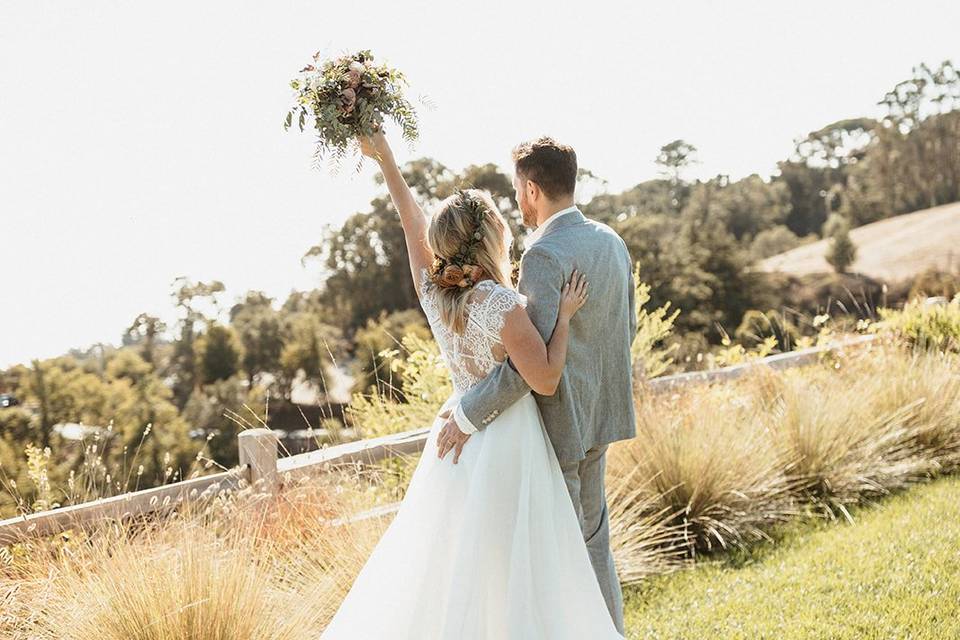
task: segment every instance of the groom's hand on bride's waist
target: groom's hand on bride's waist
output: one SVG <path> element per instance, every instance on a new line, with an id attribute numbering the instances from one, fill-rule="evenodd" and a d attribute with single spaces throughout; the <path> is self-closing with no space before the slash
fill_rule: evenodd
<path id="1" fill-rule="evenodd" d="M 437 441 L 438 451 L 438 458 L 443 459 L 447 453 L 453 450 L 454 454 L 453 461 L 454 464 L 458 463 L 461 452 L 470 435 L 462 432 L 453 417 L 452 411 L 448 410 L 440 414 L 440 418 L 446 420 L 438 435 Z"/>

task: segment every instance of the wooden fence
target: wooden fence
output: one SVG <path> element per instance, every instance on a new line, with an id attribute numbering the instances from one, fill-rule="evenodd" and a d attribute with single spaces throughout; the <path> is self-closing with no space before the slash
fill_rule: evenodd
<path id="1" fill-rule="evenodd" d="M 306 475 L 321 473 L 351 463 L 371 464 L 389 457 L 418 454 L 424 447 L 430 428 L 424 428 L 397 434 L 352 442 L 279 459 L 277 435 L 268 429 L 250 429 L 239 434 L 239 466 L 228 471 L 145 490 L 0 521 L 0 546 L 28 538 L 52 535 L 69 529 L 94 525 L 100 522 L 140 517 L 174 508 L 185 501 L 199 500 L 246 485 L 256 485 L 269 492 L 276 491 L 284 480 L 295 480 Z M 743 364 L 711 371 L 686 373 L 654 379 L 646 383 L 645 390 L 654 393 L 671 392 L 687 386 L 733 380 L 759 368 L 784 369 L 804 366 L 815 363 L 826 353 L 858 348 L 872 341 L 875 335 L 858 337 L 835 344 L 780 354 Z"/>

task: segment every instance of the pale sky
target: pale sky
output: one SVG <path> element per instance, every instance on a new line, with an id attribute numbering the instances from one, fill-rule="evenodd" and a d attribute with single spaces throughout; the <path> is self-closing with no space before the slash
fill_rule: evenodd
<path id="1" fill-rule="evenodd" d="M 517 142 L 546 132 L 575 146 L 581 163 L 620 190 L 657 174 L 653 161 L 660 146 L 680 136 L 700 148 L 697 176 L 767 174 L 792 150 L 794 138 L 841 118 L 878 113 L 875 103 L 918 62 L 960 61 L 960 3 L 954 1 L 660 2 L 472 2 L 390 2 L 65 2 L 0 0 L 0 367 L 100 342 L 117 343 L 124 328 L 143 310 L 174 321 L 170 284 L 177 276 L 225 282 L 228 303 L 253 288 L 283 299 L 292 290 L 317 285 L 318 267 L 301 267 L 300 258 L 320 238 L 323 227 L 365 207 L 375 192 L 372 168 L 336 175 L 310 170 L 311 136 L 281 130 L 290 97 L 288 82 L 317 49 L 333 54 L 366 48 L 409 75 L 412 97 L 427 96 L 435 107 L 421 112 L 422 138 L 412 151 L 398 144 L 399 161 L 429 155 L 454 168 L 491 161 L 509 169 L 509 150 Z"/>

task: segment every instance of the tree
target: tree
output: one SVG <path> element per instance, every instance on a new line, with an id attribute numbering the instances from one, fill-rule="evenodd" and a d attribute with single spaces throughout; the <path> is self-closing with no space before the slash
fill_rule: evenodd
<path id="1" fill-rule="evenodd" d="M 207 384 L 232 377 L 239 371 L 242 347 L 236 333 L 232 328 L 218 324 L 213 324 L 207 330 L 195 343 L 196 357 L 199 367 L 199 380 L 201 384 Z"/>
<path id="2" fill-rule="evenodd" d="M 125 377 L 109 381 L 105 388 L 106 398 L 99 421 L 90 424 L 112 424 L 114 437 L 109 443 L 108 468 L 121 485 L 121 490 L 132 490 L 156 485 L 186 477 L 199 447 L 188 438 L 188 426 L 173 403 L 172 391 L 155 374 L 151 373 L 134 382 Z M 122 482 L 129 482 L 129 486 L 123 486 Z"/>
<path id="3" fill-rule="evenodd" d="M 166 325 L 158 318 L 147 313 L 140 313 L 122 335 L 122 343 L 126 346 L 138 344 L 142 345 L 141 355 L 148 364 L 155 367 L 155 358 L 154 349 L 157 339 L 166 329 Z"/>
<path id="4" fill-rule="evenodd" d="M 56 468 L 51 470 L 51 483 L 55 486 L 67 486 L 70 470 L 77 473 L 74 490 L 80 498 L 91 499 L 117 491 L 154 485 L 186 471 L 197 450 L 187 438 L 187 428 L 173 403 L 171 391 L 132 349 L 123 349 L 111 357 L 104 376 L 87 371 L 73 358 L 65 357 L 33 362 L 32 375 L 20 376 L 21 385 L 16 392 L 28 403 L 40 407 L 41 416 L 31 427 L 31 432 L 26 439 L 65 454 L 58 457 Z M 78 423 L 105 428 L 98 437 L 95 447 L 71 455 L 64 442 L 53 433 L 53 426 L 65 423 Z M 24 441 L 15 444 L 22 450 Z M 136 471 L 143 464 L 142 474 Z"/>
<path id="5" fill-rule="evenodd" d="M 711 205 L 711 216 L 721 221 L 727 230 L 738 240 L 748 241 L 762 231 L 783 223 L 789 215 L 791 207 L 789 190 L 781 183 L 767 182 L 755 174 L 735 182 L 727 184 L 720 183 Z"/>
<path id="6" fill-rule="evenodd" d="M 293 383 L 299 375 L 322 391 L 326 391 L 325 373 L 345 351 L 343 333 L 339 328 L 323 323 L 311 314 L 297 313 L 287 318 L 284 329 L 284 345 L 280 358 L 282 377 L 282 394 L 288 398 Z"/>
<path id="7" fill-rule="evenodd" d="M 431 333 L 423 313 L 414 309 L 410 309 L 389 314 L 383 313 L 376 319 L 369 319 L 364 327 L 358 329 L 354 337 L 355 350 L 354 389 L 361 392 L 367 392 L 382 382 L 386 388 L 380 390 L 385 394 L 390 395 L 402 386 L 401 382 L 392 380 L 394 372 L 386 366 L 386 361 L 398 359 L 403 362 L 405 358 L 401 343 L 404 337 L 411 335 L 421 339 L 431 340 Z M 394 352 L 393 358 L 384 358 L 383 352 Z"/>
<path id="8" fill-rule="evenodd" d="M 656 163 L 662 167 L 664 172 L 668 175 L 672 182 L 676 184 L 682 181 L 682 170 L 696 162 L 697 147 L 681 139 L 677 139 L 661 147 L 660 151 L 656 159 Z"/>
<path id="9" fill-rule="evenodd" d="M 222 282 L 216 281 L 194 283 L 184 277 L 178 277 L 173 284 L 174 288 L 173 297 L 181 316 L 179 324 L 179 334 L 174 343 L 173 362 L 174 394 L 178 408 L 182 407 L 199 380 L 195 356 L 195 341 L 205 326 L 212 322 L 211 315 L 215 318 L 219 312 L 219 304 L 217 297 L 224 292 L 225 288 Z M 214 313 L 208 315 L 209 311 L 203 310 L 205 306 Z"/>
<path id="10" fill-rule="evenodd" d="M 358 325 L 383 310 L 390 311 L 409 308 L 418 305 L 412 279 L 407 268 L 408 258 L 402 227 L 392 205 L 386 197 L 379 197 L 372 202 L 373 208 L 370 212 L 353 214 L 339 230 L 328 229 L 322 242 L 309 250 L 304 258 L 318 257 L 322 259 L 329 274 L 322 285 L 322 296 L 325 304 L 339 310 L 346 321 L 345 330 Z"/>
<path id="11" fill-rule="evenodd" d="M 280 374 L 280 357 L 283 347 L 282 325 L 281 316 L 273 307 L 273 300 L 262 292 L 256 291 L 249 291 L 243 300 L 234 305 L 229 312 L 231 326 L 238 334 L 243 347 L 242 365 L 247 374 L 248 385 L 252 386 L 258 375 L 262 373 Z"/>
<path id="12" fill-rule="evenodd" d="M 856 259 L 856 248 L 850 236 L 850 227 L 846 219 L 837 214 L 833 214 L 824 225 L 823 235 L 830 239 L 825 257 L 827 261 L 837 273 L 845 273 Z"/>
<path id="13" fill-rule="evenodd" d="M 595 220 L 611 225 L 622 222 L 628 218 L 643 215 L 665 215 L 674 214 L 676 210 L 673 200 L 673 187 L 669 180 L 656 179 L 643 182 L 623 192 L 614 194 L 604 193 L 599 194 L 581 207 L 588 216 Z"/>
<path id="14" fill-rule="evenodd" d="M 818 234 L 827 217 L 827 201 L 824 196 L 828 193 L 836 178 L 834 170 L 823 167 L 811 167 L 805 161 L 795 160 L 786 160 L 778 163 L 779 174 L 772 179 L 773 183 L 785 185 L 789 193 L 790 209 L 784 221 L 785 225 L 796 235 L 802 237 L 812 233 Z"/>
<path id="15" fill-rule="evenodd" d="M 685 192 L 683 185 L 682 174 L 685 168 L 697 162 L 696 157 L 697 150 L 695 146 L 681 139 L 677 139 L 661 147 L 655 162 L 662 167 L 662 172 L 669 178 L 672 188 L 672 195 L 671 199 L 672 205 L 677 212 L 683 208 Z"/>
<path id="16" fill-rule="evenodd" d="M 190 425 L 196 436 L 203 435 L 206 439 L 207 455 L 226 468 L 234 465 L 238 462 L 237 435 L 244 428 L 262 426 L 260 421 L 265 419 L 266 394 L 262 387 L 249 387 L 240 375 L 217 381 L 194 390 L 182 412 L 183 421 Z"/>
<path id="17" fill-rule="evenodd" d="M 731 334 L 737 327 L 744 312 L 751 308 L 774 306 L 766 274 L 746 272 L 750 258 L 741 243 L 726 229 L 723 216 L 717 214 L 723 203 L 720 194 L 725 187 L 722 179 L 694 185 L 688 204 L 679 216 L 637 214 L 615 223 L 614 228 L 624 240 L 634 262 L 639 266 L 639 278 L 651 285 L 650 304 L 655 309 L 670 303 L 681 312 L 675 323 L 679 335 L 695 333 L 719 339 L 718 325 Z"/>
<path id="18" fill-rule="evenodd" d="M 54 425 L 51 413 L 51 399 L 47 387 L 45 374 L 42 363 L 37 359 L 32 362 L 33 375 L 32 379 L 34 396 L 37 400 L 39 407 L 40 424 L 39 424 L 41 447 L 45 448 L 49 446 L 51 430 Z"/>
<path id="19" fill-rule="evenodd" d="M 857 163 L 865 157 L 867 149 L 876 135 L 877 121 L 871 118 L 848 118 L 832 123 L 810 134 L 796 143 L 796 155 L 808 165 L 840 169 Z"/>
<path id="20" fill-rule="evenodd" d="M 105 411 L 107 400 L 106 381 L 98 374 L 87 372 L 73 357 L 62 357 L 42 361 L 34 359 L 27 375 L 22 377 L 17 393 L 24 405 L 37 407 L 37 432 L 31 440 L 42 448 L 52 445 L 54 427 L 59 424 L 71 422 L 80 422 L 87 425 L 105 426 L 110 420 Z"/>
<path id="21" fill-rule="evenodd" d="M 770 288 L 766 274 L 750 272 L 746 268 L 750 262 L 750 257 L 745 248 L 725 226 L 723 216 L 717 215 L 718 208 L 724 207 L 723 191 L 727 188 L 725 179 L 721 177 L 707 182 L 697 184 L 692 192 L 688 203 L 681 215 L 681 227 L 678 250 L 682 255 L 689 281 L 696 292 L 696 298 L 690 301 L 687 308 L 678 305 L 682 312 L 677 325 L 688 323 L 689 329 L 719 338 L 716 328 L 721 328 L 728 334 L 733 333 L 747 309 L 770 306 Z"/>
<path id="22" fill-rule="evenodd" d="M 153 369 L 147 361 L 130 348 L 125 348 L 116 352 L 109 361 L 106 368 L 106 374 L 108 378 L 115 380 L 126 379 L 135 384 L 139 382 L 152 373 Z"/>
<path id="23" fill-rule="evenodd" d="M 750 253 L 754 260 L 761 260 L 788 251 L 804 243 L 807 239 L 798 238 L 786 225 L 778 225 L 759 232 L 750 244 Z"/>

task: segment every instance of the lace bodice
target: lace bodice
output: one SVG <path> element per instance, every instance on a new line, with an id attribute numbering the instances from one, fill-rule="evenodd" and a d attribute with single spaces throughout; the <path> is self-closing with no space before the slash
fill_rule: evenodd
<path id="1" fill-rule="evenodd" d="M 526 307 L 526 298 L 514 290 L 503 286 L 491 280 L 478 282 L 468 296 L 466 329 L 459 335 L 442 323 L 438 302 L 438 291 L 427 278 L 427 273 L 425 269 L 421 273 L 421 303 L 442 355 L 450 371 L 453 384 L 456 392 L 463 393 L 481 380 L 498 364 L 506 358 L 501 336 L 506 314 L 518 306 Z"/>

